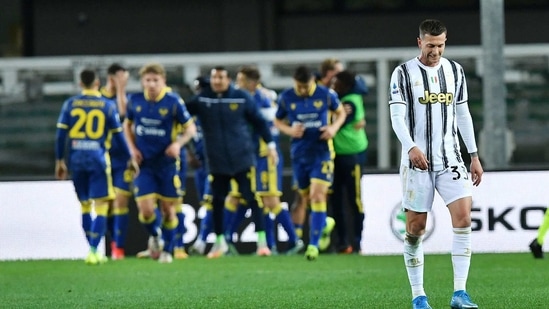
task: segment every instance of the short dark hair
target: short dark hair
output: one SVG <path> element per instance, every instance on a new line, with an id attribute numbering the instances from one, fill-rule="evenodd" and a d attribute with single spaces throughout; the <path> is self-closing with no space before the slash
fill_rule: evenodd
<path id="1" fill-rule="evenodd" d="M 309 82 L 313 76 L 313 74 L 311 70 L 306 66 L 302 65 L 297 67 L 293 75 L 294 80 L 298 82 L 305 83 Z"/>
<path id="2" fill-rule="evenodd" d="M 254 66 L 244 66 L 240 68 L 239 73 L 242 73 L 247 79 L 255 81 L 259 81 L 261 77 L 261 76 L 260 72 L 258 68 Z"/>
<path id="3" fill-rule="evenodd" d="M 211 71 L 215 70 L 216 71 L 225 71 L 227 73 L 227 77 L 231 78 L 229 70 L 225 67 L 220 65 L 217 66 L 213 67 Z"/>
<path id="4" fill-rule="evenodd" d="M 125 67 L 124 67 L 118 63 L 112 63 L 107 69 L 108 76 L 109 75 L 114 75 L 119 71 L 127 71 Z"/>
<path id="5" fill-rule="evenodd" d="M 434 19 L 427 19 L 423 21 L 422 21 L 419 27 L 419 37 L 422 38 L 427 34 L 434 36 L 437 36 L 447 32 L 447 28 L 446 27 L 441 21 Z"/>
<path id="6" fill-rule="evenodd" d="M 352 89 L 355 85 L 356 81 L 356 74 L 350 71 L 346 70 L 336 73 L 335 77 L 341 84 L 343 86 L 348 90 L 348 89 Z"/>
<path id="7" fill-rule="evenodd" d="M 89 88 L 92 86 L 97 77 L 97 76 L 94 70 L 90 69 L 85 69 L 81 71 L 80 76 L 80 80 L 84 87 Z"/>

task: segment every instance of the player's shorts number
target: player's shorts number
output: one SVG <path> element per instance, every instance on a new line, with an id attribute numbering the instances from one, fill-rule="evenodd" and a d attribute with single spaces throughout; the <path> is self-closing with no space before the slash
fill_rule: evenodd
<path id="1" fill-rule="evenodd" d="M 105 121 L 105 117 L 104 113 L 100 110 L 94 109 L 87 112 L 83 109 L 78 108 L 71 110 L 71 116 L 77 117 L 76 123 L 74 125 L 71 129 L 69 133 L 70 138 L 75 139 L 83 139 L 87 138 L 92 139 L 98 139 L 102 137 L 104 133 Z"/>

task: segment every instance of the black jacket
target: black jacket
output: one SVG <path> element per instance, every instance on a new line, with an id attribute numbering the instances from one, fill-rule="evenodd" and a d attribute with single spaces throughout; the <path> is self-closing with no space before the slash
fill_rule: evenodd
<path id="1" fill-rule="evenodd" d="M 265 141 L 269 142 L 273 140 L 267 123 L 261 114 L 253 98 L 246 92 L 230 85 L 228 90 L 220 94 L 215 93 L 208 87 L 204 88 L 201 93 L 190 99 L 186 104 L 188 111 L 198 117 L 202 126 L 207 162 L 211 174 L 233 175 L 246 170 L 255 165 L 254 150 L 252 138 L 252 130 L 257 131 Z"/>

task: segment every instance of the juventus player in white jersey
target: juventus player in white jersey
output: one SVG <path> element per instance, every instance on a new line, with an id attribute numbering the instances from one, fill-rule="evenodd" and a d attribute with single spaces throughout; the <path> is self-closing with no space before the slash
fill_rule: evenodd
<path id="1" fill-rule="evenodd" d="M 462 67 L 454 61 L 442 57 L 445 47 L 447 29 L 441 21 L 429 19 L 422 22 L 419 27 L 419 36 L 416 41 L 421 52 L 419 56 L 408 61 L 395 68 L 392 74 L 390 86 L 390 107 L 392 127 L 402 145 L 400 175 L 403 188 L 402 206 L 406 213 L 406 235 L 404 243 L 404 258 L 412 293 L 412 308 L 430 308 L 423 286 L 424 258 L 422 243 L 422 237 L 425 232 L 427 214 L 431 210 L 435 191 L 442 197 L 450 213 L 453 227 L 453 236 L 451 253 L 454 273 L 454 293 L 450 302 L 451 308 L 479 308 L 471 300 L 466 291 L 466 286 L 471 256 L 471 224 L 472 186 L 480 184 L 483 171 L 477 152 L 472 119 L 467 104 L 468 97 L 465 77 Z M 471 157 L 470 177 L 460 153 L 458 131 L 461 136 Z"/>

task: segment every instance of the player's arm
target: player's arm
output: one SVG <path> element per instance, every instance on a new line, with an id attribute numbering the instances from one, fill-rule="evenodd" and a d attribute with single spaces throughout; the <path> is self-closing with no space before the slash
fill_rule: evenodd
<path id="1" fill-rule="evenodd" d="M 333 111 L 334 115 L 332 123 L 319 129 L 322 131 L 320 138 L 324 140 L 328 140 L 334 137 L 341 126 L 345 123 L 346 117 L 346 113 L 342 105 L 340 103 L 337 108 Z"/>
<path id="2" fill-rule="evenodd" d="M 64 153 L 68 131 L 65 125 L 58 123 L 57 127 L 55 145 L 55 177 L 59 180 L 63 180 L 67 179 L 68 175 L 68 170 L 66 165 L 64 161 Z"/>
<path id="3" fill-rule="evenodd" d="M 116 73 L 113 79 L 116 87 L 116 98 L 118 110 L 120 117 L 123 118 L 126 116 L 127 104 L 127 96 L 126 89 L 129 76 L 129 72 L 125 70 L 120 70 L 116 72 Z"/>
<path id="4" fill-rule="evenodd" d="M 478 186 L 482 179 L 483 169 L 478 156 L 478 151 L 475 138 L 474 132 L 474 128 L 472 118 L 468 106 L 467 102 L 456 103 L 456 119 L 458 130 L 467 149 L 471 157 L 471 164 L 470 168 L 472 177 L 473 185 Z"/>

